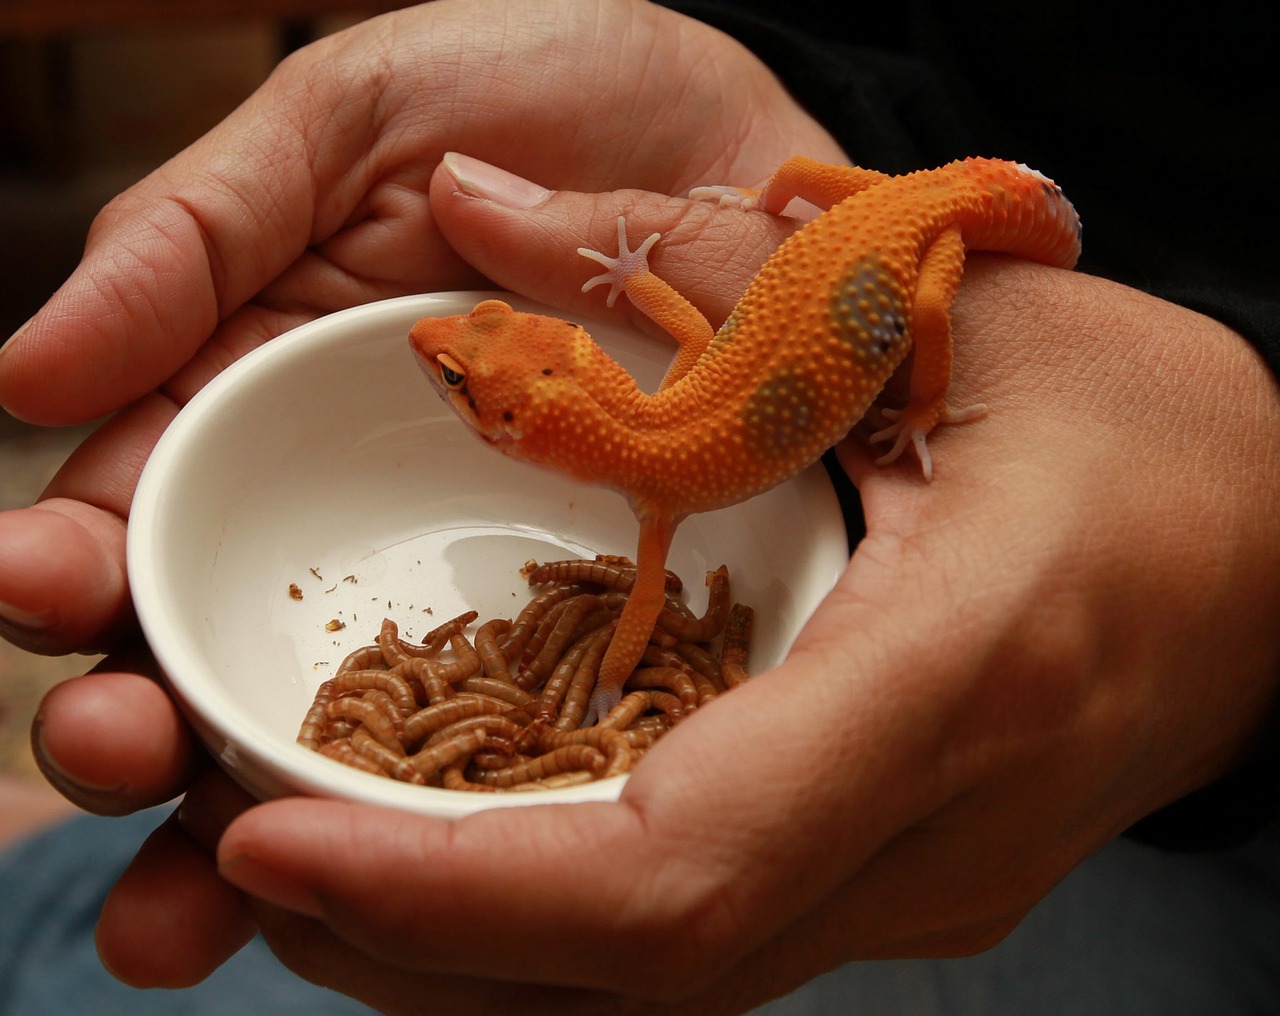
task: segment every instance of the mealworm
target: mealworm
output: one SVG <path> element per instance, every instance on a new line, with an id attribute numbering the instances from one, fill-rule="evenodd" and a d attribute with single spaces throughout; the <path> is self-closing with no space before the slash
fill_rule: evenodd
<path id="1" fill-rule="evenodd" d="M 393 699 L 402 716 L 407 715 L 417 708 L 414 692 L 409 683 L 397 673 L 387 670 L 351 670 L 337 675 L 329 681 L 335 693 L 340 695 L 358 691 L 377 690 L 387 694 Z"/>
<path id="2" fill-rule="evenodd" d="M 677 696 L 665 691 L 654 689 L 643 689 L 644 693 L 649 696 L 649 708 L 659 710 L 673 723 L 679 722 L 685 715 L 683 704 Z"/>
<path id="3" fill-rule="evenodd" d="M 535 717 L 541 721 L 552 722 L 556 716 L 581 659 L 596 637 L 602 637 L 592 633 L 576 641 L 563 656 L 549 678 L 544 682 L 538 699 Z"/>
<path id="4" fill-rule="evenodd" d="M 552 750 L 571 744 L 585 744 L 602 752 L 607 761 L 601 777 L 619 775 L 630 770 L 633 759 L 630 742 L 623 732 L 597 726 L 569 731 L 546 731 L 539 737 L 538 748 L 543 751 Z"/>
<path id="5" fill-rule="evenodd" d="M 573 673 L 554 725 L 559 730 L 569 730 L 578 727 L 586 716 L 590 698 L 595 686 L 601 663 L 616 629 L 616 622 L 590 635 L 590 640 Z"/>
<path id="6" fill-rule="evenodd" d="M 507 792 L 515 793 L 520 792 L 536 792 L 575 786 L 593 782 L 598 778 L 595 774 L 588 770 L 574 770 L 550 775 L 538 779 L 516 784 L 507 788 Z"/>
<path id="7" fill-rule="evenodd" d="M 592 610 L 600 606 L 599 599 L 591 594 L 583 594 L 566 601 L 534 657 L 521 669 L 519 680 L 522 686 L 527 686 L 529 682 L 540 682 L 553 671 L 557 660 L 580 633 L 578 628 Z M 541 625 L 527 652 L 532 652 L 541 630 Z M 601 620 L 602 625 L 610 620 L 611 615 L 606 614 Z"/>
<path id="8" fill-rule="evenodd" d="M 318 749 L 318 753 L 346 765 L 380 777 L 390 778 L 390 774 L 372 760 L 356 751 L 348 740 L 336 740 L 323 745 Z"/>
<path id="9" fill-rule="evenodd" d="M 374 735 L 369 732 L 367 727 L 361 726 L 352 733 L 350 743 L 354 750 L 360 755 L 374 762 L 387 773 L 395 778 L 419 783 L 426 782 L 421 776 L 415 777 L 410 773 L 400 771 L 400 765 L 405 759 L 403 752 L 394 751 L 378 741 Z"/>
<path id="10" fill-rule="evenodd" d="M 453 684 L 480 671 L 481 665 L 479 654 L 467 639 L 462 634 L 455 634 L 448 640 L 456 655 L 455 660 L 447 663 L 434 659 L 415 657 L 407 659 L 399 665 L 401 672 L 407 677 L 413 677 L 425 682 L 427 674 L 437 676 Z"/>
<path id="11" fill-rule="evenodd" d="M 473 753 L 486 743 L 488 735 L 484 728 L 472 728 L 430 745 L 420 751 L 403 758 L 395 773 L 397 778 L 408 779 L 410 773 L 415 774 L 421 779 L 434 775 L 445 766 L 454 764 Z"/>
<path id="12" fill-rule="evenodd" d="M 470 758 L 469 765 L 477 770 L 490 769 L 498 769 L 506 767 L 518 762 L 528 761 L 531 756 L 515 752 L 487 751 L 489 752 L 478 752 Z"/>
<path id="13" fill-rule="evenodd" d="M 466 779 L 463 766 L 456 764 L 442 766 L 441 773 L 442 784 L 446 789 L 458 791 L 489 793 L 499 793 L 499 788 L 478 783 L 474 783 Z"/>
<path id="14" fill-rule="evenodd" d="M 502 700 L 512 705 L 524 707 L 532 705 L 534 701 L 533 697 L 511 681 L 497 678 L 475 676 L 463 680 L 457 687 L 459 692 L 471 692 L 485 695 Z"/>
<path id="15" fill-rule="evenodd" d="M 396 733 L 397 741 L 402 740 L 404 715 L 394 700 L 385 692 L 375 689 L 369 689 L 360 694 L 361 699 L 373 705 L 388 719 Z"/>
<path id="16" fill-rule="evenodd" d="M 650 688 L 661 688 L 675 693 L 685 714 L 696 710 L 699 700 L 698 690 L 689 673 L 673 667 L 642 667 L 633 672 L 625 683 L 625 687 L 645 689 Z"/>
<path id="17" fill-rule="evenodd" d="M 320 746 L 324 727 L 327 725 L 328 715 L 326 709 L 334 694 L 333 678 L 320 686 L 313 701 L 306 714 L 296 739 L 297 743 L 316 751 Z"/>
<path id="18" fill-rule="evenodd" d="M 625 738 L 631 750 L 633 766 L 662 733 L 669 729 L 669 724 L 664 723 L 661 730 L 652 730 L 636 726 L 620 731 L 621 735 Z M 662 717 L 652 717 L 653 720 L 661 721 Z"/>
<path id="19" fill-rule="evenodd" d="M 522 729 L 520 724 L 505 715 L 491 714 L 480 714 L 460 720 L 436 730 L 427 739 L 427 745 L 432 746 L 459 734 L 478 729 L 484 730 L 491 738 L 495 736 L 503 738 L 515 743 Z"/>
<path id="20" fill-rule="evenodd" d="M 453 637 L 459 634 L 472 622 L 478 617 L 478 612 L 469 610 L 445 622 L 428 632 L 422 639 L 423 646 L 413 648 L 425 651 L 425 655 L 434 656 L 442 650 L 446 642 L 450 642 Z"/>
<path id="21" fill-rule="evenodd" d="M 388 665 L 379 645 L 368 645 L 355 650 L 346 656 L 335 671 L 335 676 L 341 676 L 351 671 L 385 669 Z"/>
<path id="22" fill-rule="evenodd" d="M 746 667 L 748 656 L 748 649 L 754 618 L 754 612 L 750 607 L 735 603 L 729 613 L 722 641 L 721 658 L 721 671 L 726 688 L 733 688 L 745 682 L 748 678 Z"/>
<path id="23" fill-rule="evenodd" d="M 655 715 L 641 716 L 623 731 L 630 737 L 636 735 L 647 736 L 654 742 L 670 729 L 674 724 L 670 716 L 664 715 Z"/>
<path id="24" fill-rule="evenodd" d="M 322 733 L 325 740 L 349 740 L 353 731 L 357 728 L 358 724 L 345 719 L 330 719 L 327 726 Z"/>
<path id="25" fill-rule="evenodd" d="M 590 591 L 584 584 L 566 584 L 547 588 L 533 597 L 524 609 L 520 611 L 508 632 L 500 640 L 500 646 L 506 658 L 511 662 L 521 658 L 531 638 L 545 615 L 556 604 L 571 597 Z"/>
<path id="26" fill-rule="evenodd" d="M 401 664 L 417 654 L 411 653 L 398 638 L 398 627 L 395 621 L 390 618 L 384 618 L 378 638 L 378 644 L 385 660 L 393 666 Z"/>
<path id="27" fill-rule="evenodd" d="M 487 622 L 478 629 L 475 636 L 474 644 L 481 661 L 483 671 L 487 677 L 511 682 L 512 678 L 509 660 L 503 652 L 498 637 L 508 633 L 512 627 L 512 622 L 502 619 L 495 619 Z"/>
<path id="28" fill-rule="evenodd" d="M 721 674 L 720 662 L 713 653 L 696 643 L 680 642 L 673 647 L 673 651 L 681 657 L 692 669 L 706 677 L 719 692 L 724 690 Z"/>
<path id="29" fill-rule="evenodd" d="M 541 563 L 528 574 L 529 585 L 540 585 L 550 582 L 585 582 L 628 593 L 634 584 L 635 568 L 633 564 L 620 564 L 615 557 L 590 561 L 583 559 L 572 559 Z M 683 584 L 679 577 L 669 570 L 665 574 L 665 587 L 668 592 L 680 592 Z"/>
<path id="30" fill-rule="evenodd" d="M 387 748 L 395 750 L 402 750 L 400 736 L 392 722 L 376 705 L 363 699 L 347 698 L 336 698 L 326 705 L 326 715 L 331 718 L 345 717 L 358 723 Z"/>
<path id="31" fill-rule="evenodd" d="M 645 691 L 635 691 L 623 695 L 619 703 L 604 717 L 597 723 L 596 727 L 606 729 L 622 729 L 632 726 L 651 705 L 650 695 Z"/>
<path id="32" fill-rule="evenodd" d="M 331 679 L 320 685 L 299 727 L 297 743 L 365 771 L 414 783 L 481 792 L 525 792 L 575 784 L 626 773 L 669 728 L 744 679 L 752 616 L 750 609 L 730 603 L 728 573 L 723 567 L 707 574 L 707 609 L 699 617 L 678 597 L 679 579 L 669 578 L 667 600 L 642 661 L 619 705 L 593 727 L 580 728 L 601 664 L 634 578 L 634 565 L 626 558 L 601 556 L 594 561 L 531 562 L 523 572 L 539 589 L 512 622 L 498 617 L 479 626 L 473 643 L 463 632 L 477 616 L 473 610 L 439 625 L 417 647 L 403 640 L 394 619 L 383 620 L 376 643 L 348 653 Z M 447 644 L 453 656 L 439 657 Z M 719 658 L 711 649 L 719 638 Z"/>
<path id="33" fill-rule="evenodd" d="M 482 699 L 471 696 L 459 696 L 426 707 L 410 715 L 404 722 L 404 744 L 414 745 L 438 731 L 462 720 L 481 715 L 489 714 L 498 715 L 507 707 L 495 705 L 493 700 Z"/>
<path id="34" fill-rule="evenodd" d="M 433 704 L 453 698 L 456 693 L 452 684 L 442 676 L 420 665 L 402 666 L 395 668 L 396 672 L 406 680 L 415 690 L 415 698 L 418 704 Z"/>
<path id="35" fill-rule="evenodd" d="M 468 778 L 475 783 L 503 788 L 572 770 L 586 770 L 598 776 L 606 767 L 606 758 L 598 749 L 585 744 L 571 744 L 551 750 L 547 753 L 503 769 L 471 771 Z"/>
<path id="36" fill-rule="evenodd" d="M 717 637 L 723 629 L 729 610 L 729 585 L 727 568 L 722 565 L 716 571 L 708 573 L 706 581 L 709 590 L 707 610 L 701 618 L 691 618 L 668 608 L 660 612 L 657 626 L 682 641 L 695 642 L 707 642 Z"/>

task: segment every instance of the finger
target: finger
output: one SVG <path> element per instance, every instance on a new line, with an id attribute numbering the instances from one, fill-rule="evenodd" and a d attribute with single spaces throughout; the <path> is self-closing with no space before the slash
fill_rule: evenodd
<path id="1" fill-rule="evenodd" d="M 189 729 L 174 703 L 153 676 L 113 668 L 124 662 L 108 659 L 99 671 L 56 685 L 44 698 L 32 723 L 33 753 L 42 772 L 57 789 L 79 806 L 96 814 L 121 815 L 168 801 L 181 792 L 203 762 Z"/>
<path id="2" fill-rule="evenodd" d="M 247 943 L 257 929 L 242 894 L 219 878 L 211 856 L 185 830 L 175 814 L 165 821 L 145 842 L 105 901 L 94 938 L 103 964 L 115 977 L 135 987 L 181 988 L 200 982 Z M 243 805 L 236 792 L 226 796 L 227 781 L 220 775 L 210 775 L 208 788 L 193 787 L 192 797 L 201 797 L 207 807 L 220 795 L 225 799 L 212 806 L 230 810 Z"/>
<path id="3" fill-rule="evenodd" d="M 429 998 L 432 1016 L 473 1016 L 477 1013 L 520 1013 L 524 1016 L 588 1016 L 592 1014 L 655 1013 L 651 1003 L 622 1000 L 611 994 L 493 980 L 489 978 L 417 974 L 357 951 L 321 922 L 259 903 L 252 908 L 264 938 L 276 956 L 292 971 L 312 983 L 341 992 L 387 1014 L 420 1012 L 423 998 Z M 695 1011 L 708 1016 L 718 1010 L 707 1008 Z"/>
<path id="4" fill-rule="evenodd" d="M 133 631 L 133 616 L 125 569 L 126 518 L 136 484 L 148 453 L 177 410 L 169 400 L 152 395 L 119 414 L 92 434 L 63 465 L 36 506 L 0 514 L 0 635 L 30 651 L 47 653 L 100 652 L 111 648 Z"/>
<path id="5" fill-rule="evenodd" d="M 18 417 L 34 422 L 58 424 L 92 419 L 129 402 L 157 386 L 192 355 L 223 320 L 298 257 L 314 237 L 316 192 L 326 189 L 325 175 L 341 171 L 331 158 L 319 165 L 303 129 L 307 108 L 297 110 L 300 116 L 265 117 L 258 103 L 248 103 L 213 132 L 109 204 L 94 222 L 79 267 L 0 357 L 0 402 Z"/>
<path id="6" fill-rule="evenodd" d="M 124 523 L 115 516 L 76 502 L 51 501 L 40 506 L 0 513 L 0 636 L 29 651 L 51 655 L 71 651 L 93 652 L 103 647 L 129 608 L 124 566 Z"/>
<path id="7" fill-rule="evenodd" d="M 582 246 L 616 255 L 618 216 L 626 218 L 633 246 L 654 230 L 663 236 L 651 255 L 650 270 L 677 289 L 717 324 L 723 320 L 768 255 L 801 224 L 796 220 L 719 208 L 714 205 L 637 190 L 594 194 L 550 190 L 467 156 L 453 154 L 446 156 L 432 180 L 431 202 L 438 226 L 462 256 L 498 285 L 570 311 L 604 313 L 604 302 L 598 293 L 583 294 L 581 286 L 599 270 L 576 252 Z M 629 305 L 617 310 L 647 328 L 648 322 Z M 708 253 L 715 251 L 714 267 L 709 267 Z"/>

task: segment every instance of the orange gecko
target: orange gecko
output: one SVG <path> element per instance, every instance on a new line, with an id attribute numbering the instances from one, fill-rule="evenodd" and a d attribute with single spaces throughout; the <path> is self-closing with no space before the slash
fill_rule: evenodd
<path id="1" fill-rule="evenodd" d="M 937 424 L 975 419 L 986 407 L 950 408 L 944 400 L 951 375 L 951 305 L 961 278 L 966 249 L 1000 251 L 1070 270 L 1080 251 L 1080 223 L 1074 209 L 1054 182 L 1023 165 L 973 158 L 900 177 L 797 157 L 786 162 L 759 191 L 702 187 L 691 195 L 779 214 L 795 196 L 826 210 L 784 242 L 765 263 L 719 332 L 687 301 L 648 270 L 647 257 L 658 233 L 630 252 L 620 219 L 618 257 L 579 250 L 607 268 L 582 288 L 608 282 L 610 307 L 620 291 L 679 342 L 679 350 L 658 391 L 649 395 L 577 325 L 546 316 L 518 313 L 499 300 L 486 300 L 467 315 L 423 319 L 409 336 L 426 375 L 463 420 L 500 451 L 624 493 L 640 525 L 635 585 L 600 671 L 590 713 L 597 718 L 609 710 L 646 646 L 663 600 L 664 565 L 673 534 L 683 517 L 742 501 L 783 482 L 816 460 L 862 418 L 910 349 L 914 349 L 908 405 L 902 411 L 883 410 L 893 424 L 870 438 L 894 443 L 878 463 L 892 462 L 911 444 L 928 480 L 933 469 L 925 438 Z"/>

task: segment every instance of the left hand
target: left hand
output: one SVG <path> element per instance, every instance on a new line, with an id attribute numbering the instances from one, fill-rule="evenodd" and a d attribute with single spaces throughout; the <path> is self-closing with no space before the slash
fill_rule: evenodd
<path id="1" fill-rule="evenodd" d="M 484 1012 L 740 1012 L 850 958 L 972 953 L 999 941 L 1071 867 L 1143 815 L 1224 773 L 1247 754 L 1277 693 L 1280 520 L 1280 405 L 1273 380 L 1252 349 L 1220 324 L 1100 279 L 997 258 L 973 257 L 955 309 L 957 398 L 990 402 L 990 418 L 938 436 L 936 482 L 926 486 L 907 465 L 877 470 L 857 437 L 840 450 L 864 500 L 869 535 L 785 662 L 676 728 L 634 773 L 619 803 L 488 811 L 454 823 L 330 801 L 284 800 L 250 808 L 226 827 L 205 826 L 225 877 L 255 898 L 254 912 L 273 947 L 296 972 L 392 1011 Z M 641 228 L 667 232 L 654 270 L 723 318 L 729 304 L 694 284 L 723 249 L 754 249 L 770 220 L 647 194 L 551 195 L 542 207 L 513 211 L 466 194 L 438 171 L 431 194 L 440 229 L 496 283 L 575 309 L 585 308 L 572 248 L 607 241 L 622 210 Z M 745 284 L 750 269 L 728 266 L 719 273 Z"/>

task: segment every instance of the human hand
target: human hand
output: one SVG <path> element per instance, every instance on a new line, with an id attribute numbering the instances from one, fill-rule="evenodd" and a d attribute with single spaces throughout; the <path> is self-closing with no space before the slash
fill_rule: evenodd
<path id="1" fill-rule="evenodd" d="M 216 839 L 222 875 L 247 891 L 270 943 L 293 970 L 392 1012 L 415 1012 L 426 997 L 438 1012 L 738 1012 L 848 959 L 968 953 L 994 944 L 1076 863 L 1143 815 L 1224 773 L 1246 755 L 1276 694 L 1280 474 L 1272 455 L 1280 429 L 1275 383 L 1248 345 L 1213 321 L 1105 281 L 994 257 L 973 257 L 955 307 L 957 401 L 988 401 L 988 419 L 936 435 L 934 484 L 907 467 L 875 468 L 859 436 L 839 450 L 863 497 L 869 535 L 785 662 L 700 712 L 665 738 L 632 776 L 620 803 L 500 810 L 449 823 L 349 804 L 295 799 L 255 807 L 202 835 Z M 536 207 L 513 209 L 475 195 L 476 166 L 458 162 L 469 181 L 438 171 L 432 208 L 443 233 L 497 283 L 575 310 L 597 309 L 577 289 L 574 248 L 607 241 L 621 212 L 640 229 L 665 232 L 653 267 L 718 319 L 728 312 L 716 273 L 745 284 L 755 254 L 776 243 L 776 221 L 640 193 L 550 194 Z"/>
<path id="2" fill-rule="evenodd" d="M 793 150 L 840 159 L 832 140 L 794 104 L 768 71 L 736 43 L 697 23 L 646 3 L 442 1 L 371 21 L 290 57 L 266 85 L 224 124 L 106 207 L 93 226 L 82 263 L 67 283 L 0 354 L 0 403 L 21 419 L 61 425 L 119 412 L 66 463 L 37 506 L 0 515 L 0 635 L 35 652 L 114 650 L 97 673 L 55 689 L 42 708 L 33 733 L 44 771 L 69 797 L 93 811 L 120 813 L 168 799 L 188 785 L 203 763 L 179 714 L 151 676 L 151 662 L 125 653 L 138 640 L 124 572 L 125 521 L 138 475 L 154 443 L 182 404 L 225 365 L 282 331 L 324 313 L 363 301 L 406 293 L 482 286 L 483 276 L 457 256 L 432 219 L 425 190 L 443 151 L 460 148 L 555 186 L 597 190 L 627 185 L 674 192 L 714 179 L 761 180 Z M 144 983 L 184 983 L 204 976 L 248 930 L 242 906 L 172 823 L 148 846 L 131 877 L 208 889 L 202 925 L 223 930 L 202 944 L 157 931 L 162 949 L 128 951 L 140 936 L 114 935 L 110 909 L 103 947 L 120 976 Z M 155 931 L 153 907 L 137 926 Z"/>
<path id="3" fill-rule="evenodd" d="M 69 280 L 0 355 L 0 404 L 19 418 L 52 426 L 85 421 L 127 407 L 101 436 L 87 443 L 52 485 L 38 508 L 3 518 L 0 598 L 18 620 L 0 629 L 13 642 L 44 652 L 99 648 L 132 631 L 122 565 L 123 525 L 136 476 L 156 438 L 178 407 L 227 364 L 278 333 L 327 312 L 382 297 L 483 285 L 483 277 L 456 255 L 432 221 L 425 190 L 442 153 L 452 147 L 496 160 L 555 186 L 597 190 L 626 185 L 676 193 L 709 176 L 759 179 L 794 149 L 839 154 L 834 144 L 744 49 L 706 26 L 639 1 L 593 5 L 556 0 L 513 5 L 494 0 L 446 0 L 370 21 L 291 56 L 242 108 L 210 134 L 108 205 L 93 225 L 82 262 Z"/>

